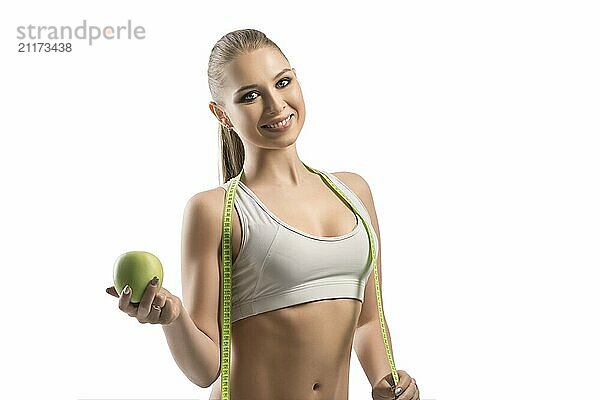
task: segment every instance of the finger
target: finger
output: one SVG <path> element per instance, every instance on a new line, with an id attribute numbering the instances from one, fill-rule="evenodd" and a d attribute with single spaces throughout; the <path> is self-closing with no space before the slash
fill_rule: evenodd
<path id="1" fill-rule="evenodd" d="M 135 309 L 130 301 L 131 299 L 132 293 L 132 289 L 128 286 L 130 285 L 126 285 L 123 290 L 119 299 L 118 306 L 119 309 L 124 312 L 131 316 L 135 314 Z M 127 289 L 129 293 L 124 293 Z"/>
<path id="2" fill-rule="evenodd" d="M 113 286 L 106 288 L 106 292 L 111 295 L 118 298 L 119 296 L 119 295 L 114 286 Z"/>
<path id="3" fill-rule="evenodd" d="M 147 322 L 151 324 L 158 324 L 162 310 L 161 307 L 153 303 L 150 309 L 149 314 L 147 318 Z"/>
<path id="4" fill-rule="evenodd" d="M 415 388 L 415 392 L 411 400 L 419 400 L 420 395 L 418 386 L 417 386 L 416 382 L 413 377 L 412 380 L 412 384 L 413 384 Z"/>
<path id="5" fill-rule="evenodd" d="M 166 301 L 166 295 L 163 293 L 159 293 L 155 295 L 148 317 L 148 322 L 152 324 L 156 324 L 160 323 L 160 317 L 161 313 Z"/>
<path id="6" fill-rule="evenodd" d="M 181 305 L 179 305 L 177 296 L 172 295 L 165 287 L 161 287 L 160 293 L 165 294 L 165 301 L 161 315 L 161 320 L 159 321 L 163 324 L 170 324 L 179 316 L 180 310 Z"/>
<path id="7" fill-rule="evenodd" d="M 397 389 L 399 388 L 401 389 L 399 393 L 401 396 L 405 393 L 409 386 L 411 382 L 411 378 L 405 371 L 401 370 L 397 370 L 398 375 L 399 379 L 398 383 L 394 388 L 394 393 L 397 397 L 398 393 Z M 392 386 L 393 384 L 393 379 L 391 382 Z"/>
<path id="8" fill-rule="evenodd" d="M 140 322 L 144 322 L 149 315 L 151 306 L 154 300 L 155 295 L 157 290 L 158 277 L 155 276 L 147 285 L 138 306 L 137 311 L 137 317 Z"/>
<path id="9" fill-rule="evenodd" d="M 398 385 L 394 385 L 394 380 L 391 372 L 383 378 L 373 387 L 372 394 L 373 399 L 381 400 L 386 399 L 394 399 L 398 396 L 404 392 L 409 385 L 411 379 L 405 371 L 401 370 L 397 370 L 399 380 L 398 381 Z"/>
<path id="10" fill-rule="evenodd" d="M 174 304 L 172 298 L 168 297 L 165 299 L 165 303 L 162 309 L 162 311 L 160 321 L 161 324 L 167 324 L 171 323 L 174 319 L 175 310 L 174 309 Z"/>
<path id="11" fill-rule="evenodd" d="M 415 394 L 411 400 L 418 400 L 420 399 L 420 395 L 418 387 L 415 386 L 416 388 Z"/>
<path id="12" fill-rule="evenodd" d="M 412 400 L 416 392 L 416 388 L 415 384 L 411 381 L 408 386 L 401 394 L 397 399 L 398 400 Z"/>
<path id="13" fill-rule="evenodd" d="M 161 307 L 161 308 L 165 306 L 167 298 L 167 295 L 161 291 L 162 292 L 160 292 L 156 294 L 152 304 Z"/>
<path id="14" fill-rule="evenodd" d="M 180 316 L 181 310 L 182 305 L 177 297 L 168 297 L 166 301 L 165 306 L 162 313 L 161 323 L 166 325 L 170 324 L 176 320 Z"/>

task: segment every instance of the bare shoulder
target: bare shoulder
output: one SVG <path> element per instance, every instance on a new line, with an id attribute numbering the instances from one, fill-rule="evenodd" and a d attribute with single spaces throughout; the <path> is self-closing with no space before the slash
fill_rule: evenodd
<path id="1" fill-rule="evenodd" d="M 338 178 L 347 186 L 366 204 L 370 203 L 371 193 L 369 186 L 365 179 L 357 173 L 351 172 L 336 172 L 331 173 Z"/>
<path id="2" fill-rule="evenodd" d="M 215 187 L 215 188 L 196 193 L 187 200 L 186 208 L 194 208 L 203 211 L 205 215 L 211 215 L 213 216 L 222 214 L 223 208 L 223 204 L 225 192 L 222 187 Z"/>
<path id="3" fill-rule="evenodd" d="M 221 223 L 224 206 L 225 190 L 220 187 L 216 187 L 195 194 L 188 199 L 184 209 L 184 225 L 191 227 L 200 227 L 202 235 L 209 235 L 215 238 L 221 235 Z"/>

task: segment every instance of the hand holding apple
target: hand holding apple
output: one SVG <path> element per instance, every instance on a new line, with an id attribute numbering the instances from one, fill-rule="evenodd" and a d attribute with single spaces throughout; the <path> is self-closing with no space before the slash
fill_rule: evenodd
<path id="1" fill-rule="evenodd" d="M 107 288 L 106 292 L 111 295 L 119 298 L 118 306 L 120 310 L 132 317 L 137 318 L 140 323 L 147 323 L 154 324 L 169 325 L 179 317 L 183 307 L 180 299 L 163 287 L 159 289 L 151 283 L 155 281 L 151 281 L 145 289 L 140 303 L 131 303 L 131 296 L 132 292 L 130 289 L 128 293 L 122 291 L 120 298 L 114 286 Z"/>
<path id="2" fill-rule="evenodd" d="M 142 251 L 133 251 L 122 254 L 116 261 L 114 267 L 114 286 L 107 288 L 106 292 L 115 297 L 119 297 L 119 309 L 132 317 L 136 317 L 140 323 L 146 323 L 168 325 L 178 318 L 181 312 L 182 306 L 181 300 L 162 287 L 163 272 L 162 265 L 157 257 L 150 253 Z"/>
<path id="3" fill-rule="evenodd" d="M 131 251 L 120 255 L 115 262 L 113 275 L 115 288 L 117 293 L 121 293 L 127 284 L 132 289 L 131 302 L 135 303 L 139 303 L 146 287 L 153 277 L 158 277 L 158 289 L 161 289 L 163 278 L 163 268 L 159 259 L 151 253 L 143 251 Z"/>

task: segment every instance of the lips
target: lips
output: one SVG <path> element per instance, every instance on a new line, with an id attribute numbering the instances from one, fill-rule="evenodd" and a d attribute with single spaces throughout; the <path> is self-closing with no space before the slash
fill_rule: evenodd
<path id="1" fill-rule="evenodd" d="M 289 115 L 277 121 L 270 124 L 261 125 L 262 128 L 268 128 L 273 129 L 281 126 L 286 124 L 279 124 L 284 121 L 287 123 L 293 113 L 290 113 Z"/>

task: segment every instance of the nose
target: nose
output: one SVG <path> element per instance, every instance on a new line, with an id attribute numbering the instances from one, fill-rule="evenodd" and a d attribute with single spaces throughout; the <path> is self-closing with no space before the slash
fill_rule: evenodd
<path id="1" fill-rule="evenodd" d="M 278 115 L 286 108 L 285 101 L 281 97 L 276 94 L 269 93 L 267 97 L 266 111 L 267 111 L 269 115 Z"/>

